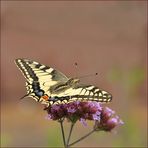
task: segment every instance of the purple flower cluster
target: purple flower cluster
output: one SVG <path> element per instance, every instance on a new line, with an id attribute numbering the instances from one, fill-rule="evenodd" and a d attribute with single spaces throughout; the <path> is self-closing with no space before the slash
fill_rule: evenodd
<path id="1" fill-rule="evenodd" d="M 110 131 L 117 126 L 120 125 L 124 124 L 123 121 L 118 117 L 120 116 L 115 115 L 115 111 L 114 111 L 107 107 L 103 108 L 102 107 L 101 115 L 100 119 L 101 119 L 98 123 L 98 121 L 95 122 L 95 126 L 94 127 L 96 131 L 99 130 L 99 131 L 102 130 L 106 131 Z"/>
<path id="2" fill-rule="evenodd" d="M 97 130 L 102 130 L 109 131 L 113 129 L 116 126 L 120 124 L 122 124 L 122 122 L 119 118 L 118 116 L 115 116 L 115 112 L 108 108 L 107 107 L 103 108 L 99 102 L 91 101 L 84 102 L 76 101 L 75 102 L 71 102 L 67 104 L 56 104 L 45 108 L 44 110 L 46 110 L 48 114 L 47 118 L 50 119 L 55 120 L 59 120 L 63 118 L 67 118 L 69 122 L 70 121 L 74 123 L 78 120 L 84 124 L 85 126 L 86 124 L 86 120 L 94 120 L 95 122 L 95 126 L 93 127 Z"/>

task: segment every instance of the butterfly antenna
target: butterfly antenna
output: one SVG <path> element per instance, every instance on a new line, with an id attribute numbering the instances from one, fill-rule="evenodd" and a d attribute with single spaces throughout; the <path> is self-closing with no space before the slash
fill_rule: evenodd
<path id="1" fill-rule="evenodd" d="M 98 75 L 97 71 L 95 74 L 92 74 L 84 75 L 77 78 L 83 78 L 90 77 Z M 78 67 L 78 63 L 76 62 L 74 63 L 75 67 Z"/>
<path id="2" fill-rule="evenodd" d="M 97 76 L 99 74 L 97 73 L 93 74 L 84 75 L 77 78 L 84 78 L 88 77 Z"/>
<path id="3" fill-rule="evenodd" d="M 78 63 L 76 62 L 73 64 L 76 66 L 78 66 Z"/>

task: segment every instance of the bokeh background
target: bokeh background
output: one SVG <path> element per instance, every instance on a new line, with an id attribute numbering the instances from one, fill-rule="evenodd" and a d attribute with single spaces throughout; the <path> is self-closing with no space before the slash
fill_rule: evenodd
<path id="1" fill-rule="evenodd" d="M 105 132 L 96 133 L 75 146 L 80 147 L 147 147 L 147 116 L 146 77 L 146 58 L 147 54 L 146 49 L 146 38 L 147 14 L 146 1 L 94 1 L 76 2 L 72 1 L 68 2 L 60 1 L 2 1 L 1 4 L 1 90 L 1 147 L 59 147 L 63 145 L 59 123 L 52 121 L 45 120 L 46 113 L 43 109 L 43 106 L 28 97 L 21 101 L 18 99 L 26 93 L 25 86 L 25 80 L 20 72 L 14 63 L 14 59 L 19 58 L 28 58 L 53 67 L 59 70 L 68 76 L 73 77 L 79 77 L 98 72 L 98 76 L 85 77 L 80 80 L 84 83 L 95 85 L 112 93 L 113 97 L 112 103 L 106 105 L 113 109 L 121 117 L 125 124 L 115 130 L 111 133 L 103 133 Z M 76 139 L 90 130 L 92 123 L 88 121 L 88 127 L 83 127 L 82 123 L 77 123 L 72 139 Z M 69 124 L 66 122 L 65 127 L 67 131 Z M 76 62 L 79 63 L 77 67 L 73 64 Z"/>

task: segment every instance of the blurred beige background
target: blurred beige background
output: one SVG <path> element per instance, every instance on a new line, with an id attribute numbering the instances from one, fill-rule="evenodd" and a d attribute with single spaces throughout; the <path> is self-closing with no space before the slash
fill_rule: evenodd
<path id="1" fill-rule="evenodd" d="M 83 2 L 45 1 L 21 1 L 8 1 L 6 2 L 2 1 L 1 4 L 1 90 L 1 147 L 52 147 L 56 146 L 59 147 L 63 145 L 59 126 L 57 122 L 45 120 L 46 112 L 43 111 L 43 107 L 30 98 L 21 101 L 18 99 L 26 93 L 25 86 L 25 80 L 20 72 L 14 64 L 15 58 L 28 58 L 53 67 L 59 70 L 68 76 L 73 77 L 77 77 L 98 72 L 99 76 L 94 76 L 81 79 L 82 83 L 92 84 L 111 92 L 113 96 L 113 102 L 108 105 L 111 108 L 116 111 L 118 115 L 122 118 L 125 124 L 117 129 L 112 133 L 96 133 L 75 146 L 80 147 L 137 147 L 146 147 L 147 137 L 147 114 L 146 105 L 147 101 L 146 92 L 146 25 L 147 27 L 146 1 L 95 1 L 91 2 L 87 1 Z M 82 133 L 82 135 L 88 131 L 92 123 L 88 123 L 89 127 L 84 127 L 78 122 L 72 139 L 77 139 Z M 73 66 L 76 61 L 78 63 L 78 67 Z M 70 124 L 66 124 L 67 129 Z"/>

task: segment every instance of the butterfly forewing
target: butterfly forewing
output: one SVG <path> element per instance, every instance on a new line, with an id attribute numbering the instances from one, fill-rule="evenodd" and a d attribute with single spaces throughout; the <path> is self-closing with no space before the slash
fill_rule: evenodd
<path id="1" fill-rule="evenodd" d="M 25 59 L 15 59 L 16 65 L 17 65 L 23 74 L 27 81 L 26 84 L 27 91 L 27 95 L 33 97 L 36 101 L 40 101 L 43 103 L 52 105 L 52 104 L 56 103 L 60 104 L 61 103 L 66 103 L 79 100 L 81 101 L 85 101 L 89 100 L 91 101 L 106 102 L 110 102 L 112 98 L 110 94 L 105 91 L 101 90 L 98 88 L 94 86 L 90 85 L 82 85 L 77 82 L 76 79 L 68 79 L 65 75 L 58 71 L 50 67 L 44 65 L 37 62 Z M 44 101 L 45 97 L 46 95 L 46 101 L 45 99 Z"/>
<path id="2" fill-rule="evenodd" d="M 15 61 L 20 70 L 21 70 L 27 81 L 31 82 L 34 81 L 46 82 L 53 81 L 67 81 L 68 79 L 65 75 L 58 71 L 50 67 L 44 65 L 37 62 L 25 59 L 16 59 Z"/>
<path id="3" fill-rule="evenodd" d="M 80 101 L 89 101 L 87 100 L 91 101 L 104 102 L 110 102 L 112 98 L 111 94 L 110 94 L 105 91 L 101 90 L 98 88 L 94 86 L 90 85 L 75 85 L 75 86 L 68 88 L 64 91 L 63 91 L 59 94 L 58 95 L 59 100 L 58 103 L 63 103 L 64 100 L 64 103 L 66 98 L 67 102 L 71 102 L 79 100 Z M 56 97 L 57 95 L 56 93 L 51 95 L 52 97 Z"/>
<path id="4" fill-rule="evenodd" d="M 69 79 L 66 76 L 52 68 L 41 64 L 37 62 L 25 59 L 16 59 L 15 61 L 17 66 L 18 66 L 21 71 L 26 79 L 27 80 L 26 85 L 27 90 L 27 94 L 32 97 L 38 98 L 38 102 L 41 96 L 45 94 L 45 93 L 50 96 L 50 90 L 49 92 L 51 86 L 55 85 L 60 82 L 65 82 Z"/>

